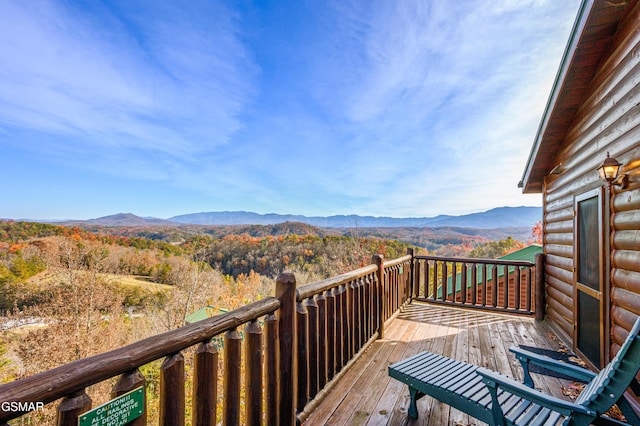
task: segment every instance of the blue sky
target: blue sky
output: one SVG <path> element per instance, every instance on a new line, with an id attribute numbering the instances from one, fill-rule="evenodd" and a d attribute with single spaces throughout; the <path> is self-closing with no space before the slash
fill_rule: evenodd
<path id="1" fill-rule="evenodd" d="M 0 218 L 88 219 L 123 212 L 163 218 L 193 212 L 235 210 L 313 215 L 352 214 L 403 217 L 468 214 L 500 206 L 541 205 L 541 195 L 523 195 L 517 187 L 579 5 L 579 0 L 349 1 L 119 1 L 5 1 L 0 3 L 0 165 L 2 169 Z"/>

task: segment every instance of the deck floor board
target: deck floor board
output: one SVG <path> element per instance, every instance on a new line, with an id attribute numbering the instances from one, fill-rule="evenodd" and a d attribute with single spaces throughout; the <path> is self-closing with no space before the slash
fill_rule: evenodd
<path id="1" fill-rule="evenodd" d="M 443 307 L 415 303 L 405 307 L 398 317 L 387 324 L 384 338 L 375 341 L 334 387 L 305 421 L 306 425 L 485 425 L 480 421 L 427 396 L 418 401 L 419 420 L 407 419 L 409 396 L 407 387 L 387 374 L 387 366 L 426 350 L 472 364 L 484 366 L 521 380 L 522 374 L 520 364 L 509 351 L 509 346 L 526 345 L 555 350 L 559 349 L 556 341 L 550 338 L 546 328 L 529 317 L 483 312 L 477 310 Z M 565 399 L 561 387 L 570 383 L 559 379 L 540 376 L 533 374 L 537 387 L 557 397 Z"/>

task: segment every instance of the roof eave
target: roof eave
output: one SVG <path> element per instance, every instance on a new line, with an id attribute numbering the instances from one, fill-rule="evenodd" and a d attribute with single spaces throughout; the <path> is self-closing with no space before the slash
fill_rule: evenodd
<path id="1" fill-rule="evenodd" d="M 534 143 L 530 152 L 522 179 L 518 186 L 522 188 L 524 193 L 542 193 L 543 181 L 545 174 L 537 173 L 533 173 L 541 146 L 550 120 L 553 115 L 554 109 L 559 98 L 559 95 L 565 85 L 568 71 L 571 67 L 580 39 L 589 17 L 589 12 L 592 8 L 594 0 L 583 0 L 581 4 L 568 41 L 563 54 L 562 60 L 555 78 L 550 95 L 547 101 L 543 115 L 538 128 Z"/>

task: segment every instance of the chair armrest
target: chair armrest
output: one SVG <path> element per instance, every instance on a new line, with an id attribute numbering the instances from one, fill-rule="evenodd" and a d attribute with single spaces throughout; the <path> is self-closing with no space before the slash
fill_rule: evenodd
<path id="1" fill-rule="evenodd" d="M 499 387 L 507 391 L 512 394 L 519 396 L 527 400 L 565 415 L 579 414 L 593 418 L 597 416 L 596 412 L 578 404 L 545 394 L 535 389 L 533 389 L 506 376 L 501 375 L 485 368 L 479 367 L 476 372 L 483 377 L 483 382 L 488 386 L 492 396 L 492 410 L 498 406 L 497 395 L 497 388 Z M 494 417 L 496 413 L 494 410 Z"/>
<path id="2" fill-rule="evenodd" d="M 529 372 L 529 364 L 535 364 L 546 369 L 569 376 L 577 380 L 581 380 L 589 383 L 597 374 L 584 368 L 567 363 L 517 347 L 511 347 L 510 350 L 522 364 L 524 372 L 524 384 L 533 388 L 533 381 Z"/>

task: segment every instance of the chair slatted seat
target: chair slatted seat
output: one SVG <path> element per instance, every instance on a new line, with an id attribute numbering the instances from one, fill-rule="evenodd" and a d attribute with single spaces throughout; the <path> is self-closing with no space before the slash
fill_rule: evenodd
<path id="1" fill-rule="evenodd" d="M 640 367 L 640 318 L 638 318 L 624 343 L 612 361 L 597 374 L 587 370 L 518 348 L 510 348 L 523 365 L 525 379 L 524 384 L 496 372 L 429 352 L 423 352 L 389 366 L 388 371 L 390 376 L 406 384 L 410 392 L 409 416 L 418 419 L 417 399 L 428 395 L 487 423 L 495 425 L 587 425 L 593 422 L 597 424 L 626 424 L 603 415 L 614 403 L 619 406 L 631 424 L 640 424 L 640 419 L 627 403 L 623 395 L 635 379 Z M 528 369 L 530 364 L 537 364 L 554 371 L 582 379 L 591 379 L 574 403 L 566 401 L 543 393 L 533 388 L 533 381 Z"/>

